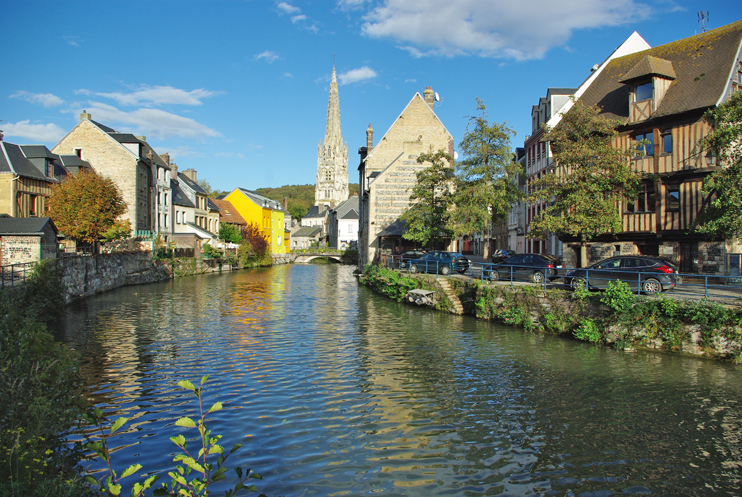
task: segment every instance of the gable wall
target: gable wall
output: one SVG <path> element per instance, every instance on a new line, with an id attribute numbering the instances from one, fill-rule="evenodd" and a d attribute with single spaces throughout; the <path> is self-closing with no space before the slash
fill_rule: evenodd
<path id="1" fill-rule="evenodd" d="M 128 151 L 109 136 L 85 119 L 52 150 L 53 153 L 74 155 L 77 148 L 82 148 L 82 159 L 88 161 L 96 173 L 104 177 L 112 179 L 120 190 L 128 208 L 122 219 L 129 219 L 134 230 L 151 230 L 150 217 L 149 185 L 151 180 L 149 168 L 143 165 L 137 165 L 137 159 Z"/>

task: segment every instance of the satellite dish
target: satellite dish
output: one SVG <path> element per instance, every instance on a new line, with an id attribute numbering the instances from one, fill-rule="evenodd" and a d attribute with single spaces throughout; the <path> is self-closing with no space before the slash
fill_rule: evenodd
<path id="1" fill-rule="evenodd" d="M 434 100 L 435 102 L 439 102 L 440 101 L 440 97 L 437 91 L 436 93 L 435 91 L 434 96 Z"/>
<path id="2" fill-rule="evenodd" d="M 453 155 L 454 159 L 454 160 L 458 160 L 458 154 L 455 150 Z"/>

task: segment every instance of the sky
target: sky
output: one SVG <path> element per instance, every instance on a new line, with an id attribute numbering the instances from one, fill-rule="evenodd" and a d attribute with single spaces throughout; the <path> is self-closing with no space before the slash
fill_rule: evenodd
<path id="1" fill-rule="evenodd" d="M 338 76 L 342 133 L 349 149 L 349 182 L 357 182 L 358 148 L 365 145 L 367 126 L 371 124 L 378 142 L 415 94 L 430 86 L 441 96 L 434 110 L 459 145 L 470 116 L 475 115 L 477 97 L 485 103 L 490 122 L 506 123 L 514 131 L 513 146 L 521 146 L 531 131 L 531 109 L 550 87 L 576 89 L 589 74 L 592 66 L 603 61 L 635 30 L 653 47 L 702 32 L 698 14 L 708 12 L 707 31 L 742 19 L 742 0 L 284 0 L 130 0 L 126 2 L 111 0 L 4 0 L 0 20 L 2 67 L 0 71 L 0 126 L 8 143 L 46 145 L 51 149 L 79 122 L 79 114 L 85 109 L 94 120 L 122 132 L 143 135 L 158 153 L 169 153 L 181 171 L 192 167 L 218 191 L 315 183 L 318 144 L 324 138 L 331 75 L 334 63 Z"/>

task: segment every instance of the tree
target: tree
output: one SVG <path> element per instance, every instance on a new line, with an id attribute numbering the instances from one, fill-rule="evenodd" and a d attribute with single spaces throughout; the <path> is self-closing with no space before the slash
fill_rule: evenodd
<path id="1" fill-rule="evenodd" d="M 531 222 L 529 237 L 544 237 L 550 232 L 557 234 L 560 238 L 567 237 L 577 238 L 581 246 L 581 260 L 586 262 L 586 244 L 597 235 L 621 230 L 622 224 L 617 202 L 636 197 L 643 177 L 632 169 L 630 158 L 632 151 L 613 146 L 612 140 L 617 134 L 618 122 L 602 117 L 597 106 L 587 107 L 578 100 L 570 111 L 563 115 L 561 122 L 553 128 L 547 130 L 546 139 L 550 142 L 554 156 L 554 162 L 547 174 L 532 184 L 533 192 L 527 199 L 528 203 L 546 202 L 545 211 Z"/>
<path id="2" fill-rule="evenodd" d="M 251 249 L 257 257 L 262 257 L 265 253 L 268 247 L 268 242 L 265 238 L 262 229 L 256 224 L 251 222 L 247 225 L 241 227 L 241 236 L 244 241 L 243 243 L 249 244 Z"/>
<path id="3" fill-rule="evenodd" d="M 227 242 L 238 244 L 243 242 L 240 228 L 235 225 L 227 223 L 220 223 L 219 238 Z"/>
<path id="4" fill-rule="evenodd" d="M 67 236 L 77 241 L 87 243 L 96 243 L 103 238 L 104 234 L 116 225 L 119 229 L 126 224 L 117 223 L 118 218 L 126 212 L 127 208 L 122 195 L 113 180 L 99 176 L 93 172 L 82 171 L 74 175 L 68 174 L 60 184 L 54 186 L 49 201 L 49 214 L 59 230 Z"/>
<path id="5" fill-rule="evenodd" d="M 711 196 L 711 200 L 696 221 L 694 228 L 695 231 L 719 237 L 742 237 L 742 92 L 735 92 L 726 102 L 706 112 L 704 118 L 712 127 L 712 132 L 702 141 L 702 148 L 708 150 L 707 154 L 716 154 L 718 162 L 723 168 L 714 172 L 703 184 L 703 193 Z"/>
<path id="6" fill-rule="evenodd" d="M 452 237 L 452 231 L 449 226 L 450 220 L 450 209 L 453 203 L 453 158 L 442 150 L 437 152 L 423 153 L 417 159 L 418 164 L 428 163 L 432 165 L 416 173 L 417 181 L 410 196 L 410 201 L 416 201 L 399 218 L 406 222 L 406 232 L 402 235 L 405 239 L 418 242 L 424 246 L 431 242 L 434 246 L 436 241 L 443 240 Z"/>
<path id="7" fill-rule="evenodd" d="M 521 171 L 520 165 L 513 161 L 511 138 L 516 133 L 504 124 L 488 123 L 486 105 L 477 98 L 477 109 L 481 114 L 469 118 L 465 134 L 459 146 L 465 159 L 456 163 L 457 179 L 455 201 L 455 209 L 453 214 L 454 228 L 456 236 L 488 231 L 491 222 L 501 221 L 506 219 L 513 204 L 521 198 L 522 194 L 518 188 L 516 177 Z"/>

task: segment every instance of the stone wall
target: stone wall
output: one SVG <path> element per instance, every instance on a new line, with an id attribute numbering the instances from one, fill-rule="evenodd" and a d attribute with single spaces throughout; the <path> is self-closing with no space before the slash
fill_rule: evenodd
<path id="1" fill-rule="evenodd" d="M 39 236 L 23 236 L 5 235 L 0 238 L 0 262 L 3 265 L 27 263 L 39 261 L 41 257 L 41 240 Z"/>

